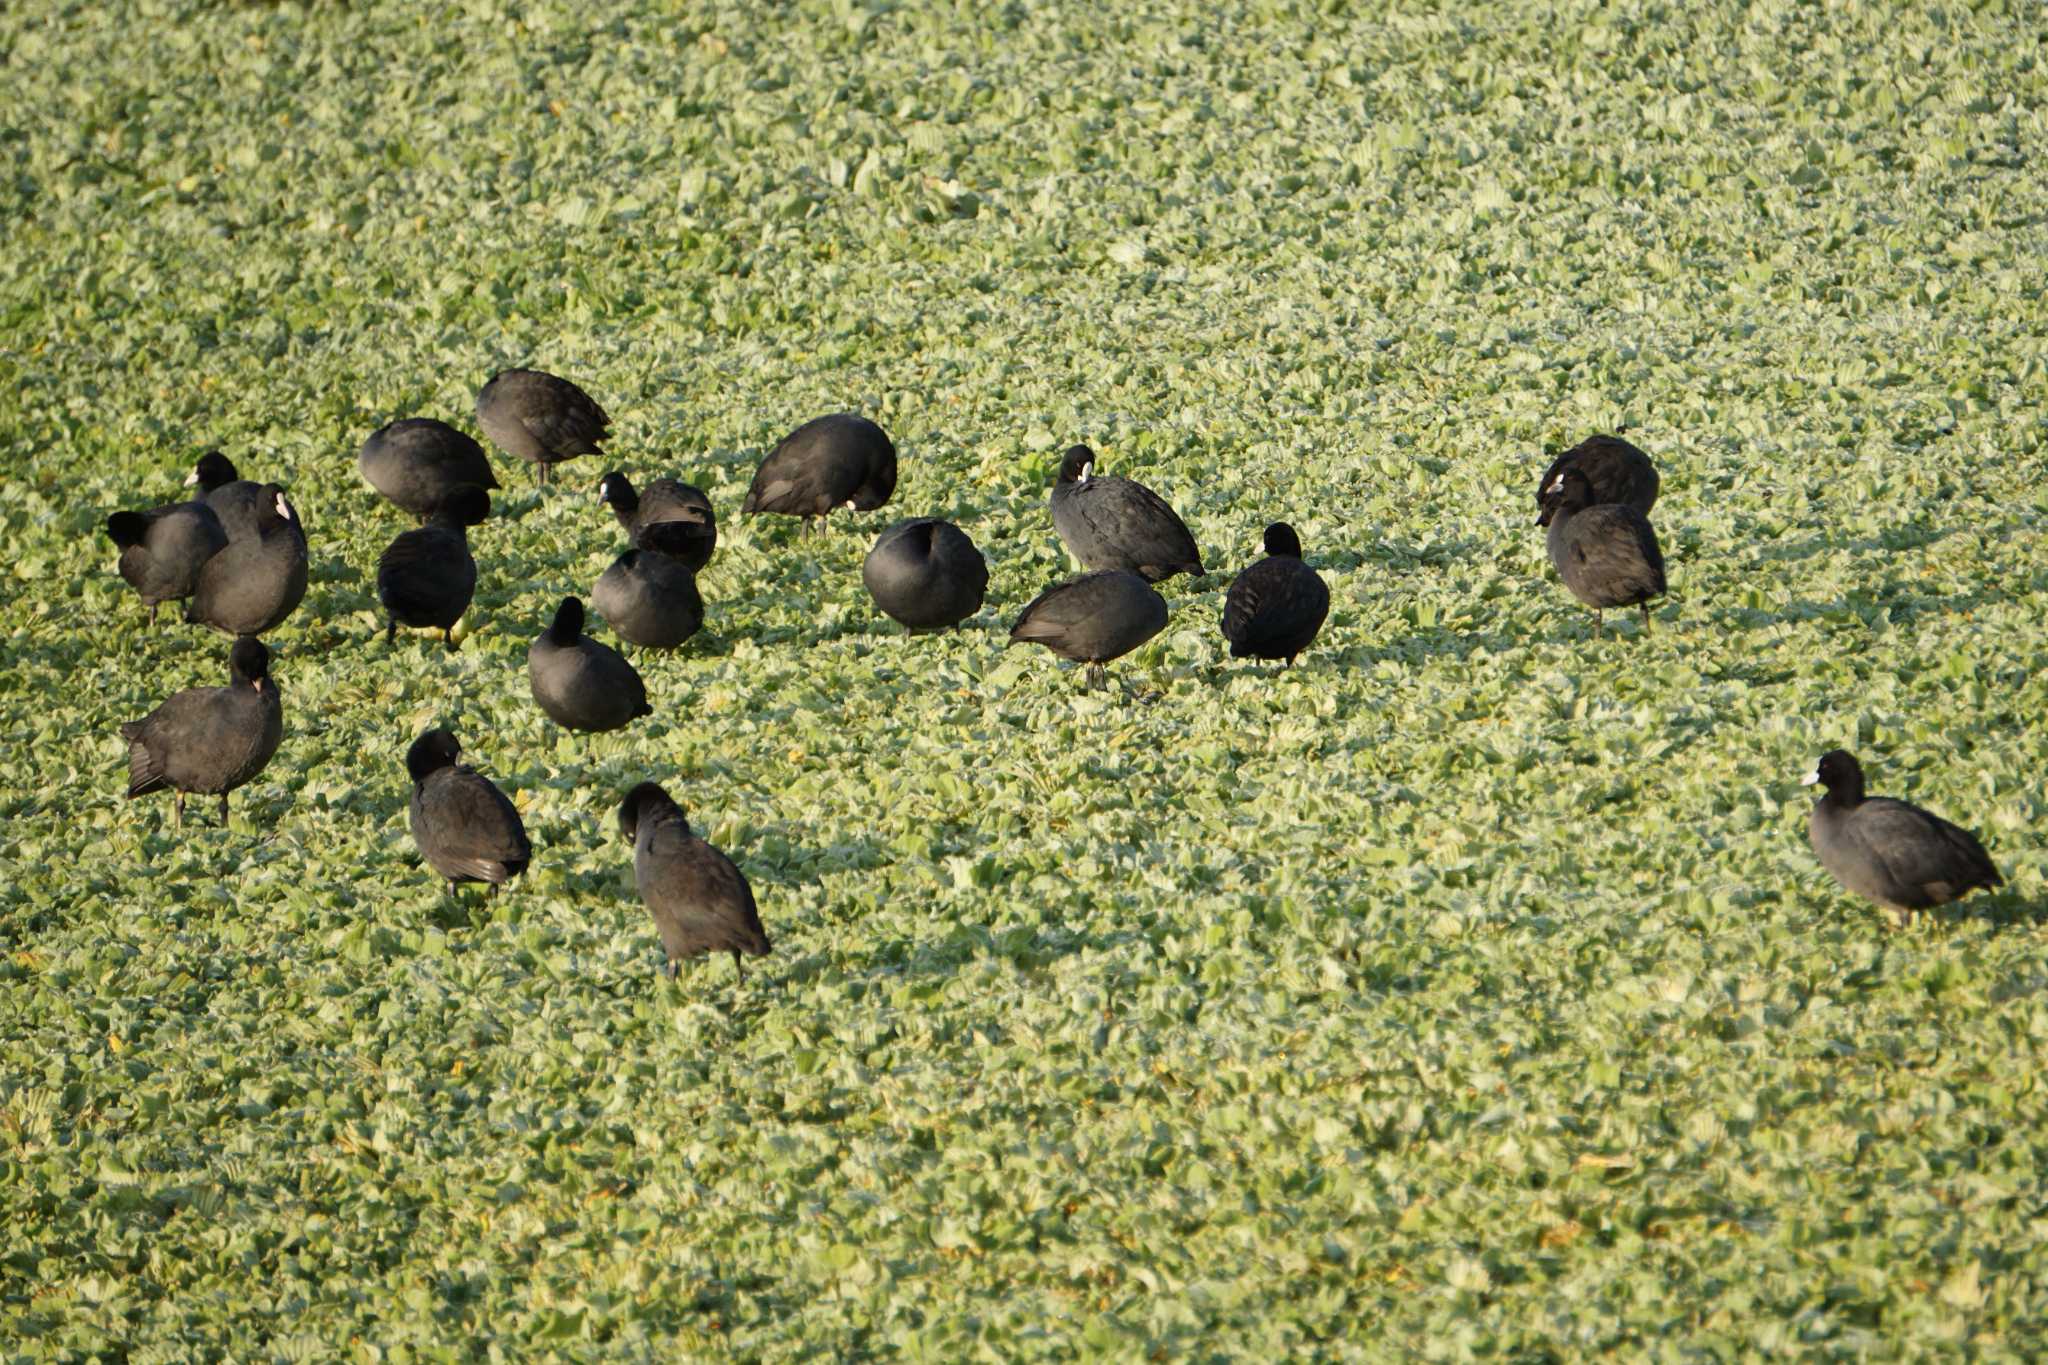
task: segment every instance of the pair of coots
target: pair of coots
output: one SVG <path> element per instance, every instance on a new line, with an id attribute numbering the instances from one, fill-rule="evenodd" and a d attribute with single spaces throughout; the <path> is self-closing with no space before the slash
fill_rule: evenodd
<path id="1" fill-rule="evenodd" d="M 488 494 L 477 484 L 458 484 L 444 494 L 424 527 L 399 534 L 379 556 L 375 589 L 388 614 L 387 641 L 394 640 L 398 626 L 440 629 L 449 648 L 456 646 L 451 630 L 471 604 L 477 581 L 477 566 L 468 544 L 467 530 L 489 518 L 491 506 Z"/>
<path id="2" fill-rule="evenodd" d="M 709 498 L 699 489 L 670 478 L 660 478 L 638 491 L 624 475 L 615 471 L 601 479 L 598 494 L 634 542 L 600 577 L 592 591 L 592 605 L 622 639 L 648 648 L 671 648 L 685 642 L 701 628 L 705 610 L 695 577 L 716 551 L 717 522 Z"/>
<path id="3" fill-rule="evenodd" d="M 122 724 L 118 731 L 129 747 L 129 799 L 165 789 L 175 791 L 175 823 L 180 827 L 187 794 L 218 795 L 223 825 L 228 817 L 228 793 L 254 779 L 265 767 L 282 740 L 281 696 L 269 672 L 270 652 L 260 641 L 245 637 L 236 640 L 229 653 L 229 682 L 226 686 L 190 688 L 172 695 L 143 719 Z"/>
<path id="4" fill-rule="evenodd" d="M 1581 602 L 1595 609 L 1595 636 L 1601 633 L 1603 609 L 1641 605 L 1646 631 L 1650 623 L 1649 601 L 1666 591 L 1665 566 L 1657 538 L 1646 514 L 1656 499 L 1660 480 L 1645 453 L 1617 436 L 1598 435 L 1561 454 L 1547 470 L 1538 488 L 1539 526 L 1547 526 L 1546 553 L 1565 585 Z"/>
<path id="5" fill-rule="evenodd" d="M 568 596 L 561 601 L 548 627 L 529 649 L 529 691 L 545 714 L 566 728 L 594 732 L 612 731 L 652 712 L 641 677 L 629 662 L 608 646 L 583 634 L 585 611 L 581 600 Z"/>
<path id="6" fill-rule="evenodd" d="M 225 533 L 228 542 L 199 566 L 187 605 L 186 619 L 235 636 L 264 634 L 279 625 L 304 598 L 308 579 L 308 552 L 304 529 L 282 486 L 272 483 L 260 484 L 241 478 L 233 463 L 219 452 L 209 452 L 198 461 L 186 483 L 198 486 Z"/>

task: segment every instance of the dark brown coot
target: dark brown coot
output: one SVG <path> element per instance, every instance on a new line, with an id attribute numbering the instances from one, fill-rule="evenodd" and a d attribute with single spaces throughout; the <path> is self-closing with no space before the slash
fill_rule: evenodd
<path id="1" fill-rule="evenodd" d="M 1060 657 L 1089 664 L 1088 685 L 1099 685 L 1106 676 L 1102 665 L 1139 647 L 1165 627 L 1168 617 L 1166 601 L 1141 576 L 1121 569 L 1087 574 L 1046 590 L 1025 607 L 1011 630 L 1010 641 L 1042 644 Z"/>
<path id="2" fill-rule="evenodd" d="M 504 882 L 524 871 L 531 861 L 531 846 L 517 810 L 494 783 L 470 767 L 459 763 L 460 746 L 450 731 L 436 728 L 417 737 L 407 753 L 406 765 L 414 785 L 409 807 L 411 831 L 426 862 L 454 888 L 460 881 L 488 882 L 493 895 Z"/>
<path id="3" fill-rule="evenodd" d="M 716 518 L 708 496 L 700 489 L 671 478 L 658 478 L 637 491 L 625 475 L 615 471 L 604 476 L 598 487 L 598 501 L 610 506 L 618 523 L 637 544 L 639 534 L 648 527 L 663 522 L 684 522 L 704 527 L 703 562 L 692 563 L 693 570 L 702 570 L 716 544 Z"/>
<path id="4" fill-rule="evenodd" d="M 155 625 L 157 608 L 163 601 L 188 599 L 196 589 L 199 573 L 205 562 L 227 546 L 228 537 L 216 514 L 203 499 L 157 507 L 145 512 L 120 511 L 108 516 L 107 531 L 119 549 L 117 570 L 149 610 L 150 623 Z"/>
<path id="5" fill-rule="evenodd" d="M 1276 522 L 1265 528 L 1263 542 L 1267 557 L 1245 568 L 1231 584 L 1224 607 L 1222 628 L 1233 658 L 1283 659 L 1288 664 L 1314 640 L 1329 611 L 1329 590 L 1319 575 L 1303 562 L 1300 541 L 1289 524 Z"/>
<path id="6" fill-rule="evenodd" d="M 1547 546 L 1549 557 L 1570 592 L 1596 612 L 1596 636 L 1600 633 L 1602 609 L 1641 604 L 1646 631 L 1650 622 L 1648 602 L 1667 590 L 1664 564 L 1653 528 L 1643 514 L 1624 504 L 1594 504 L 1592 486 L 1582 471 L 1568 466 L 1556 481 L 1545 507 L 1544 519 L 1548 521 Z"/>
<path id="7" fill-rule="evenodd" d="M 691 564 L 703 548 L 704 525 L 687 522 L 658 522 L 641 530 L 637 546 L 623 553 L 600 577 L 592 591 L 592 605 L 622 639 L 649 648 L 672 648 L 692 637 L 703 624 L 704 606 Z"/>
<path id="8" fill-rule="evenodd" d="M 432 418 L 407 418 L 387 424 L 371 434 L 360 449 L 357 460 L 359 472 L 377 492 L 405 511 L 424 519 L 431 517 L 444 497 L 461 485 L 473 485 L 486 490 L 500 487 L 482 446 L 462 431 Z"/>
<path id="9" fill-rule="evenodd" d="M 617 813 L 621 832 L 633 845 L 636 886 L 652 915 L 666 951 L 668 972 L 673 977 L 682 958 L 729 950 L 743 975 L 742 955 L 764 956 L 771 950 L 747 879 L 725 854 L 691 833 L 683 809 L 655 783 L 641 783 L 627 793 Z"/>
<path id="10" fill-rule="evenodd" d="M 308 569 L 307 545 L 295 511 L 279 485 L 262 485 L 254 509 L 245 515 L 238 509 L 225 514 L 210 494 L 209 500 L 228 532 L 229 544 L 202 564 L 185 619 L 237 636 L 264 634 L 279 625 L 305 597 Z"/>
<path id="11" fill-rule="evenodd" d="M 1085 445 L 1072 446 L 1064 455 L 1049 503 L 1057 535 L 1088 570 L 1128 570 L 1156 583 L 1184 573 L 1200 576 L 1204 571 L 1198 548 L 1181 518 L 1154 491 L 1124 477 L 1092 475 L 1096 454 Z"/>
<path id="12" fill-rule="evenodd" d="M 937 518 L 921 518 L 897 523 L 880 535 L 863 562 L 862 581 L 879 608 L 910 630 L 954 626 L 981 609 L 989 579 L 986 561 L 969 537 L 954 524 Z"/>
<path id="13" fill-rule="evenodd" d="M 474 484 L 464 484 L 446 493 L 426 526 L 399 534 L 383 551 L 377 565 L 376 590 L 388 613 L 387 642 L 394 641 L 398 626 L 442 629 L 446 646 L 455 648 L 451 630 L 470 606 L 477 581 L 477 566 L 466 539 L 466 529 L 486 521 L 492 508 L 487 492 Z"/>
<path id="14" fill-rule="evenodd" d="M 228 818 L 228 793 L 253 779 L 263 770 L 281 742 L 281 698 L 269 671 L 269 651 L 259 640 L 239 638 L 230 650 L 230 681 L 227 686 L 186 689 L 171 696 L 142 720 L 123 724 L 118 732 L 129 745 L 129 799 L 168 788 L 175 791 L 175 823 L 181 827 L 186 794 L 219 795 L 222 823 Z"/>
<path id="15" fill-rule="evenodd" d="M 808 421 L 782 440 L 761 463 L 742 506 L 742 514 L 769 512 L 806 518 L 821 517 L 833 509 L 846 505 L 859 512 L 879 508 L 892 496 L 897 479 L 897 454 L 892 441 L 877 424 L 854 413 L 837 413 Z"/>
<path id="16" fill-rule="evenodd" d="M 1593 504 L 1619 503 L 1633 507 L 1637 512 L 1647 515 L 1657 499 L 1661 479 L 1648 456 L 1637 447 L 1615 435 L 1597 434 L 1560 454 L 1549 466 L 1539 483 L 1536 498 L 1541 509 L 1558 477 L 1567 466 L 1579 468 L 1593 488 Z M 1539 525 L 1548 525 L 1548 513 L 1539 517 Z"/>
<path id="17" fill-rule="evenodd" d="M 476 416 L 487 437 L 503 451 L 537 466 L 539 483 L 547 484 L 551 465 L 585 454 L 601 453 L 601 443 L 606 439 L 611 419 L 593 399 L 574 383 L 543 371 L 511 368 L 498 374 L 485 384 L 476 401 Z"/>
<path id="18" fill-rule="evenodd" d="M 585 615 L 581 600 L 568 596 L 561 601 L 548 629 L 529 647 L 529 683 L 533 697 L 547 715 L 565 728 L 596 732 L 615 730 L 653 711 L 647 701 L 644 683 L 634 668 L 613 649 L 582 634 Z"/>
<path id="19" fill-rule="evenodd" d="M 1823 784 L 1827 793 L 1813 806 L 1809 818 L 1809 840 L 1819 860 L 1842 886 L 1893 911 L 1903 926 L 1914 912 L 1949 903 L 1977 888 L 1996 888 L 2004 882 L 1979 840 L 1971 833 L 1904 800 L 1864 796 L 1864 775 L 1855 756 L 1836 749 L 1824 755 L 1801 785 Z"/>

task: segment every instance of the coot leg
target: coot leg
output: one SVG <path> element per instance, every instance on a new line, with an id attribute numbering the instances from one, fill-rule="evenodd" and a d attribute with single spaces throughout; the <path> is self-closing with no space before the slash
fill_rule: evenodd
<path id="1" fill-rule="evenodd" d="M 452 626 L 444 629 L 444 642 L 449 650 L 453 650 L 458 647 L 452 636 Z"/>
<path id="2" fill-rule="evenodd" d="M 743 983 L 744 975 L 743 958 L 739 950 L 733 950 L 733 954 L 737 976 Z"/>
<path id="3" fill-rule="evenodd" d="M 1087 676 L 1087 686 L 1090 691 L 1106 685 L 1106 670 L 1103 664 L 1099 662 L 1093 662 L 1088 665 Z"/>
<path id="4" fill-rule="evenodd" d="M 396 624 L 395 616 L 387 619 L 387 645 L 391 645 L 395 644 Z"/>
<path id="5" fill-rule="evenodd" d="M 1602 612 L 1600 608 L 1595 608 L 1596 623 L 1595 632 L 1596 639 L 1600 638 L 1602 633 Z"/>
<path id="6" fill-rule="evenodd" d="M 174 804 L 174 828 L 182 828 L 182 824 L 185 799 L 185 794 L 180 791 L 176 793 Z"/>
<path id="7" fill-rule="evenodd" d="M 220 797 L 220 814 L 222 827 L 224 828 L 228 825 L 229 805 L 228 794 L 224 792 Z"/>
<path id="8" fill-rule="evenodd" d="M 679 973 L 679 961 L 674 958 L 670 958 L 665 962 L 664 973 L 670 980 L 675 980 Z"/>
<path id="9" fill-rule="evenodd" d="M 546 461 L 541 461 L 536 463 L 538 468 L 538 483 L 543 486 L 549 484 L 549 466 Z"/>
<path id="10" fill-rule="evenodd" d="M 1648 633 L 1651 629 L 1651 613 L 1649 604 L 1646 600 L 1641 606 L 1643 617 L 1645 632 Z"/>

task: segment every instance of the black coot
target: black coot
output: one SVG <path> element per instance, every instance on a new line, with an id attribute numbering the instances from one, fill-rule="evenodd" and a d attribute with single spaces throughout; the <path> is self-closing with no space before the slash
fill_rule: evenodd
<path id="1" fill-rule="evenodd" d="M 1592 486 L 1594 505 L 1614 503 L 1627 505 L 1646 516 L 1657 499 L 1661 479 L 1646 453 L 1615 435 L 1597 434 L 1560 454 L 1549 466 L 1539 484 L 1536 496 L 1539 508 L 1543 507 L 1560 475 L 1566 467 L 1578 468 Z M 1548 511 L 1539 517 L 1538 525 L 1548 525 Z"/>
<path id="2" fill-rule="evenodd" d="M 157 607 L 162 601 L 187 599 L 194 593 L 201 567 L 228 544 L 227 534 L 214 511 L 202 500 L 161 506 L 145 512 L 120 511 L 108 516 L 107 532 L 119 548 L 118 571 L 148 609 L 153 626 Z"/>
<path id="3" fill-rule="evenodd" d="M 432 516 L 444 497 L 461 485 L 473 485 L 486 490 L 499 487 L 482 446 L 468 435 L 442 421 L 426 418 L 409 418 L 390 423 L 374 432 L 364 443 L 358 455 L 358 471 L 377 492 L 402 509 L 424 519 Z"/>
<path id="4" fill-rule="evenodd" d="M 892 441 L 876 423 L 855 414 L 839 412 L 809 421 L 784 438 L 761 463 L 741 509 L 743 513 L 769 512 L 806 518 L 819 517 L 843 505 L 862 512 L 880 507 L 892 496 L 897 479 L 897 455 Z"/>
<path id="5" fill-rule="evenodd" d="M 597 732 L 618 729 L 638 717 L 651 714 L 643 681 L 631 664 L 611 648 L 582 634 L 584 611 L 582 601 L 570 596 L 562 600 L 548 628 L 529 649 L 529 684 L 534 699 L 548 716 L 566 728 Z"/>
<path id="6" fill-rule="evenodd" d="M 1166 601 L 1141 576 L 1121 569 L 1087 574 L 1046 590 L 1023 609 L 1009 635 L 1012 642 L 1040 643 L 1062 657 L 1090 665 L 1088 679 L 1091 686 L 1100 684 L 1105 675 L 1102 665 L 1139 647 L 1165 627 L 1168 617 Z"/>
<path id="7" fill-rule="evenodd" d="M 703 568 L 716 544 L 716 517 L 708 497 L 701 489 L 670 478 L 658 478 L 637 491 L 625 475 L 614 470 L 599 481 L 598 500 L 610 506 L 621 527 L 636 541 L 640 532 L 652 525 L 664 522 L 682 522 L 704 527 L 702 561 L 691 565 L 694 570 Z"/>
<path id="8" fill-rule="evenodd" d="M 442 629 L 447 647 L 455 648 L 451 629 L 471 604 L 477 580 L 477 567 L 466 538 L 466 529 L 487 520 L 492 506 L 487 493 L 475 484 L 464 484 L 446 493 L 426 526 L 400 534 L 383 550 L 377 565 L 376 590 L 389 615 L 387 641 L 394 641 L 398 626 Z"/>
<path id="9" fill-rule="evenodd" d="M 1846 888 L 1893 911 L 1902 925 L 1917 911 L 1956 901 L 1974 888 L 1996 888 L 2004 883 L 1980 841 L 1971 833 L 1912 804 L 1897 799 L 1864 796 L 1864 775 L 1855 756 L 1837 749 L 1824 755 L 1801 785 L 1823 784 L 1827 792 L 1812 808 L 1809 818 L 1809 840 L 1822 865 Z"/>
<path id="10" fill-rule="evenodd" d="M 551 465 L 580 455 L 600 453 L 611 419 L 587 393 L 570 381 L 542 371 L 513 368 L 500 373 L 487 382 L 477 397 L 476 416 L 486 436 L 504 452 L 538 466 L 538 482 L 547 484 Z"/>
<path id="11" fill-rule="evenodd" d="M 1127 570 L 1156 583 L 1182 573 L 1200 575 L 1204 572 L 1198 548 L 1183 521 L 1154 491 L 1123 477 L 1092 475 L 1095 453 L 1085 445 L 1075 445 L 1064 454 L 1050 502 L 1052 518 L 1059 537 L 1085 568 L 1092 570 Z"/>
<path id="12" fill-rule="evenodd" d="M 682 809 L 655 783 L 641 783 L 627 793 L 617 813 L 621 832 L 633 844 L 635 880 L 641 896 L 651 912 L 666 951 L 668 972 L 673 977 L 681 960 L 711 952 L 730 951 L 743 974 L 742 955 L 764 956 L 771 950 L 748 881 L 727 856 L 692 833 Z"/>
<path id="13" fill-rule="evenodd" d="M 224 687 L 191 688 L 174 694 L 142 720 L 122 724 L 118 733 L 129 743 L 129 799 L 168 788 L 176 791 L 175 822 L 181 827 L 186 794 L 219 795 L 223 825 L 228 817 L 228 793 L 258 776 L 278 748 L 282 732 L 281 698 L 269 671 L 269 651 L 259 640 L 239 638 L 230 651 L 230 683 Z"/>
<path id="14" fill-rule="evenodd" d="M 1288 664 L 1314 640 L 1329 611 L 1329 590 L 1319 575 L 1303 562 L 1300 541 L 1291 526 L 1276 521 L 1265 529 L 1263 541 L 1267 557 L 1239 572 L 1227 594 L 1221 625 L 1233 658 L 1284 659 Z"/>
<path id="15" fill-rule="evenodd" d="M 703 525 L 686 522 L 658 522 L 641 530 L 636 547 L 625 552 L 601 575 L 592 592 L 592 604 L 622 639 L 648 648 L 672 648 L 690 638 L 703 624 L 704 608 L 690 560 L 703 548 Z"/>
<path id="16" fill-rule="evenodd" d="M 989 579 L 986 562 L 970 538 L 956 526 L 938 518 L 921 518 L 897 523 L 879 537 L 863 563 L 862 580 L 879 609 L 909 629 L 955 626 L 981 608 Z"/>
<path id="17" fill-rule="evenodd" d="M 273 629 L 295 609 L 306 593 L 308 568 L 307 546 L 297 515 L 280 486 L 262 485 L 257 503 L 244 524 L 241 512 L 220 515 L 229 537 L 229 544 L 202 564 L 185 619 L 234 635 L 259 635 Z"/>
<path id="18" fill-rule="evenodd" d="M 525 870 L 531 859 L 531 847 L 517 810 L 492 781 L 458 761 L 460 746 L 450 731 L 437 728 L 418 736 L 407 753 L 406 765 L 414 785 L 409 808 L 411 831 L 426 862 L 453 887 L 463 881 L 490 883 L 493 895 L 505 881 Z"/>
<path id="19" fill-rule="evenodd" d="M 1570 592 L 1596 612 L 1596 636 L 1600 633 L 1602 609 L 1641 604 L 1646 630 L 1650 621 L 1648 601 L 1666 591 L 1665 566 L 1653 528 L 1643 514 L 1624 504 L 1594 504 L 1591 483 L 1581 471 L 1569 466 L 1557 477 L 1542 513 L 1548 522 L 1547 547 L 1549 557 Z"/>

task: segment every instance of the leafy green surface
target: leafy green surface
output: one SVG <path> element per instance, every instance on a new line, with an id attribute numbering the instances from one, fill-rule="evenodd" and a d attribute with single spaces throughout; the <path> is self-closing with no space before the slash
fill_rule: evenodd
<path id="1" fill-rule="evenodd" d="M 2023 1354 L 2048 1318 L 2043 1089 L 2043 507 L 2048 126 L 2039 6 L 1667 6 L 1640 21 L 1601 7 L 1491 4 L 1353 18 L 1286 6 L 704 5 L 673 13 L 575 7 L 26 4 L 0 8 L 0 441 L 10 559 L 0 714 L 11 737 L 0 839 L 0 1341 L 19 1357 L 578 1357 L 1516 1355 Z M 507 462 L 464 649 L 378 633 L 373 559 L 404 523 L 353 472 L 362 437 L 405 414 L 461 423 L 483 378 L 516 362 L 573 375 L 614 413 L 618 467 L 702 481 L 724 516 L 705 637 L 642 663 L 659 714 L 608 737 L 557 732 L 527 698 L 523 651 L 561 592 L 587 589 L 619 544 L 584 459 L 544 494 Z M 162 499 L 208 445 L 288 486 L 313 535 L 312 589 L 274 636 L 287 739 L 223 829 L 171 830 L 167 798 L 123 804 L 117 723 L 223 671 L 223 642 L 183 626 L 142 635 L 100 521 Z M 1180 507 L 1218 574 L 1168 586 L 1173 622 L 1094 695 L 1044 651 L 1000 648 L 1009 615 L 1067 567 L 1042 504 L 1058 449 L 1079 438 Z M 1902 933 L 1834 888 L 1807 850 L 1799 774 L 1836 743 L 1861 753 L 1874 782 L 1980 830 L 2010 886 Z M 1621 425 L 1660 462 L 1671 601 L 1599 640 L 1544 565 L 1530 497 L 1543 449 Z M 666 983 L 610 809 L 642 777 L 666 781 L 753 879 L 777 951 L 739 983 L 721 958 Z M 538 861 L 505 897 L 449 902 L 405 830 L 404 744 L 443 721 L 523 810 Z M 754 461 L 802 418 L 843 407 L 877 416 L 904 452 L 896 501 L 817 540 L 735 513 Z M 891 519 L 953 515 L 991 559 L 990 605 L 959 634 L 905 639 L 861 593 L 860 554 Z M 1287 674 L 1230 663 L 1216 627 L 1224 588 L 1274 516 L 1294 522 L 1335 598 L 1323 640 Z"/>

